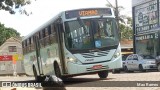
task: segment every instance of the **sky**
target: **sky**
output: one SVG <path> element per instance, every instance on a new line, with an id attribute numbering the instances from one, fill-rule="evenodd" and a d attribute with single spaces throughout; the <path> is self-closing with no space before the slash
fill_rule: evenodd
<path id="1" fill-rule="evenodd" d="M 6 27 L 10 27 L 16 29 L 19 33 L 20 31 L 21 36 L 25 36 L 32 32 L 35 29 L 39 26 L 41 25 L 52 17 L 53 17 L 60 12 L 66 10 L 81 8 L 94 7 L 106 7 L 107 1 L 105 0 L 37 0 L 35 1 L 34 1 L 29 5 L 24 6 L 26 7 L 22 7 L 22 9 L 25 8 L 28 12 L 32 12 L 32 15 L 28 16 L 24 15 L 19 15 L 21 14 L 17 13 L 14 15 L 12 15 L 7 12 L 3 10 L 0 10 L 0 22 L 4 24 L 5 24 Z M 117 0 L 119 6 L 123 6 L 125 8 L 121 13 L 126 15 L 131 16 L 131 0 Z M 115 0 L 107 0 L 113 5 L 115 5 Z"/>

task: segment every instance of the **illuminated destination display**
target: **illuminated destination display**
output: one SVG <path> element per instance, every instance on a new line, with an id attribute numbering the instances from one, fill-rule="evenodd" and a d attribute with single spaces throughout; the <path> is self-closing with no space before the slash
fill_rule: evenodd
<path id="1" fill-rule="evenodd" d="M 85 10 L 87 11 L 83 10 L 85 11 L 79 11 L 79 15 L 82 16 L 87 16 L 98 15 L 98 11 L 96 10 Z"/>
<path id="2" fill-rule="evenodd" d="M 111 16 L 112 14 L 111 9 L 109 8 L 100 8 L 98 9 L 86 9 L 78 10 L 66 11 L 65 13 L 66 19 L 68 19 L 78 17 L 91 16 L 102 16 L 100 15 Z"/>

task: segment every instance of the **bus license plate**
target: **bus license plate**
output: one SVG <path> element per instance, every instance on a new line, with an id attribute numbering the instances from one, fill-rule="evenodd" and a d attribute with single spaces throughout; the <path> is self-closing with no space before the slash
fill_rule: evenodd
<path id="1" fill-rule="evenodd" d="M 91 68 L 94 69 L 101 69 L 102 67 L 102 65 L 95 65 Z"/>

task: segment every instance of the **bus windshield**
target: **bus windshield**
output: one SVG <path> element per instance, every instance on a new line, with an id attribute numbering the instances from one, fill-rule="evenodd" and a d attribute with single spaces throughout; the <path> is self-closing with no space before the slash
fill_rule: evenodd
<path id="1" fill-rule="evenodd" d="M 118 45 L 119 42 L 118 37 L 117 25 L 115 19 L 113 18 L 98 18 L 96 19 L 79 19 L 71 21 L 65 22 L 65 43 L 67 48 L 71 50 L 79 50 L 90 49 L 94 49 L 108 47 Z"/>

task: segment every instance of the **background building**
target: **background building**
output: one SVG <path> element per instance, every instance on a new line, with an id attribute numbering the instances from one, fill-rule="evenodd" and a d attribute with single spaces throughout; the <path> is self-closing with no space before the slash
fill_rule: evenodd
<path id="1" fill-rule="evenodd" d="M 23 60 L 22 49 L 21 40 L 20 40 L 16 38 L 12 37 L 8 39 L 8 41 L 7 39 L 5 43 L 0 46 L 0 75 L 8 75 L 13 74 L 13 68 L 14 64 L 16 66 L 16 70 L 17 74 L 22 74 L 26 73 L 24 71 Z"/>
<path id="2" fill-rule="evenodd" d="M 160 22 L 160 16 L 159 18 L 160 10 L 160 0 L 132 0 L 132 13 L 133 21 L 134 39 L 134 46 L 133 44 L 134 49 L 134 53 L 141 54 L 147 54 L 151 55 L 155 57 L 160 54 Z"/>

